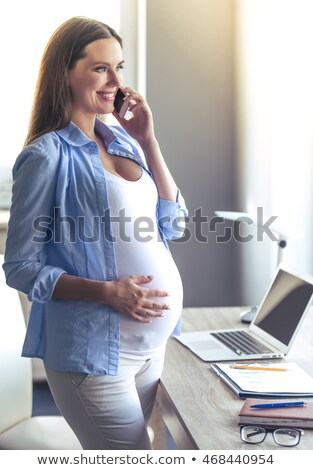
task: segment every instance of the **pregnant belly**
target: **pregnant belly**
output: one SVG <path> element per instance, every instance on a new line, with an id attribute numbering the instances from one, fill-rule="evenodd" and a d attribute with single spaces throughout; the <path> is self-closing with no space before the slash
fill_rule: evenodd
<path id="1" fill-rule="evenodd" d="M 169 305 L 169 310 L 163 310 L 163 317 L 153 318 L 151 323 L 144 323 L 134 319 L 126 315 L 121 315 L 120 322 L 121 339 L 120 352 L 121 355 L 141 356 L 153 354 L 159 348 L 163 346 L 175 327 L 180 316 L 182 308 L 183 296 L 183 289 L 180 275 L 175 263 L 171 255 L 165 247 L 162 242 L 158 242 L 144 243 L 140 243 L 140 251 L 136 250 L 133 243 L 116 246 L 116 251 L 117 265 L 119 276 L 126 275 L 153 275 L 152 281 L 142 286 L 144 287 L 165 290 L 169 293 L 169 296 L 156 299 Z"/>

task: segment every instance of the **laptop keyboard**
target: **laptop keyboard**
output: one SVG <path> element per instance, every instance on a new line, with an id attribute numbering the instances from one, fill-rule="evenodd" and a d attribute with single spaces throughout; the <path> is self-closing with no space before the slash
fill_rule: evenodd
<path id="1" fill-rule="evenodd" d="M 211 334 L 229 348 L 239 355 L 246 354 L 260 354 L 273 352 L 263 344 L 242 330 L 234 330 L 234 331 L 211 333 Z"/>

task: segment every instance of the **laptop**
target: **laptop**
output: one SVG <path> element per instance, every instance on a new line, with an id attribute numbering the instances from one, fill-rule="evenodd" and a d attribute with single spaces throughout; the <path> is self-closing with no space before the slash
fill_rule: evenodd
<path id="1" fill-rule="evenodd" d="M 255 318 L 248 328 L 201 331 L 182 333 L 180 337 L 174 337 L 203 360 L 208 361 L 251 360 L 255 359 L 284 357 L 288 352 L 305 317 L 311 305 L 313 293 L 313 277 L 298 274 L 289 269 L 280 265 L 257 311 Z"/>

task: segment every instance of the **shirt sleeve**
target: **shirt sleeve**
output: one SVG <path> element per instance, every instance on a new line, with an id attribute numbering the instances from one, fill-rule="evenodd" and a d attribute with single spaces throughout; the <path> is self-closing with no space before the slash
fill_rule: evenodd
<path id="1" fill-rule="evenodd" d="M 188 214 L 184 199 L 181 194 L 178 188 L 177 193 L 176 201 L 169 200 L 159 197 L 157 209 L 157 218 L 160 230 L 164 238 L 169 240 L 178 239 L 182 237 L 184 233 L 185 229 L 185 219 Z"/>
<path id="2" fill-rule="evenodd" d="M 46 265 L 46 246 L 52 233 L 49 227 L 53 219 L 53 210 L 58 169 L 58 158 L 55 147 L 50 144 L 45 148 L 39 144 L 30 144 L 19 156 L 13 168 L 13 177 L 12 200 L 3 268 L 5 272 L 7 284 L 12 287 L 27 294 L 30 301 L 44 303 L 50 300 L 56 283 L 64 270 L 58 267 Z M 36 229 L 40 225 L 40 238 Z"/>

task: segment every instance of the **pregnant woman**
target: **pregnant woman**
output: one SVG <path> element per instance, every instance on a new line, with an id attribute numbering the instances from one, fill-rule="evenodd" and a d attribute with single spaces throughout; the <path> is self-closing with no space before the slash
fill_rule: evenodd
<path id="1" fill-rule="evenodd" d="M 143 97 L 130 87 L 122 88 L 122 70 L 124 66 L 121 38 L 113 29 L 101 22 L 82 17 L 74 17 L 60 26 L 52 36 L 43 55 L 26 144 L 15 164 L 13 171 L 13 194 L 4 266 L 7 284 L 26 293 L 32 303 L 22 356 L 43 358 L 48 382 L 58 407 L 85 449 L 151 449 L 147 426 L 153 408 L 158 380 L 162 370 L 166 341 L 171 334 L 178 332 L 183 295 L 180 276 L 165 241 L 183 235 L 180 221 L 187 213 L 183 200 L 165 163 L 154 133 L 152 113 Z M 129 106 L 129 118 L 121 117 L 114 108 L 115 95 L 120 88 L 125 94 L 124 102 Z M 107 125 L 97 116 L 114 114 L 118 125 Z"/>

